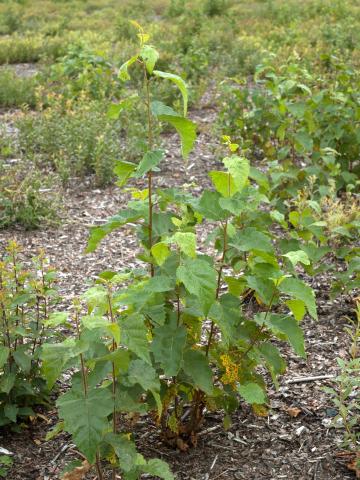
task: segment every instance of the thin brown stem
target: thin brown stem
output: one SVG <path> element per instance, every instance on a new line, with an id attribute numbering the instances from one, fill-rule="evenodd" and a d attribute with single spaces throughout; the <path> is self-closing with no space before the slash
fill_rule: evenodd
<path id="1" fill-rule="evenodd" d="M 153 129 L 151 112 L 150 99 L 150 89 L 149 80 L 147 72 L 145 63 L 143 63 L 144 77 L 144 82 L 146 90 L 146 103 L 148 126 L 148 148 L 150 152 L 153 148 Z M 149 218 L 148 222 L 149 240 L 149 250 L 151 250 L 153 243 L 153 209 L 152 186 L 152 169 L 147 173 L 148 183 L 148 212 Z M 152 262 L 150 265 L 150 274 L 152 278 L 154 275 L 154 266 Z"/>
<path id="2" fill-rule="evenodd" d="M 116 363 L 112 362 L 112 384 L 113 406 L 113 416 L 112 421 L 113 433 L 116 434 L 117 432 L 117 418 L 115 401 L 116 395 L 116 373 L 115 364 Z M 112 306 L 112 302 L 111 291 L 110 287 L 108 287 L 108 299 L 109 315 L 111 323 L 115 324 L 115 319 Z M 111 348 L 113 353 L 117 348 L 117 343 L 113 338 Z M 112 468 L 112 480 L 116 480 L 116 468 L 114 465 Z"/>

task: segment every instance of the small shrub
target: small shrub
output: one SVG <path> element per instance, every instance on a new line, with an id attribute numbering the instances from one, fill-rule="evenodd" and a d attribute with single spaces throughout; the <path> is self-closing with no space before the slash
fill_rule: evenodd
<path id="1" fill-rule="evenodd" d="M 95 174 L 97 184 L 103 185 L 112 181 L 113 177 L 113 167 L 115 161 L 121 154 L 120 124 L 115 129 L 105 114 L 102 104 L 85 100 L 79 103 L 65 102 L 63 109 L 61 98 L 55 95 L 52 99 L 54 105 L 35 116 L 25 116 L 16 123 L 19 129 L 19 147 L 25 158 L 33 160 L 40 168 L 50 167 L 58 173 L 64 183 L 68 182 L 69 178 L 73 176 L 83 177 L 90 174 Z"/>
<path id="2" fill-rule="evenodd" d="M 351 341 L 349 352 L 350 359 L 346 360 L 339 358 L 337 360 L 339 369 L 339 373 L 335 380 L 335 384 L 334 388 L 325 387 L 324 391 L 328 393 L 338 413 L 332 420 L 333 427 L 343 431 L 343 440 L 339 446 L 348 448 L 354 457 L 352 462 L 355 472 L 360 471 L 360 433 L 359 429 L 360 419 L 360 403 L 359 399 L 360 379 L 360 304 L 358 303 L 356 312 L 357 318 L 354 324 L 346 329 Z"/>
<path id="3" fill-rule="evenodd" d="M 22 262 L 20 246 L 12 240 L 1 254 L 0 261 L 0 314 L 2 325 L 0 332 L 0 426 L 17 423 L 17 421 L 35 415 L 32 406 L 46 403 L 49 392 L 40 372 L 40 363 L 39 352 L 44 341 L 55 333 L 46 325 L 51 315 L 52 309 L 58 298 L 55 287 L 56 273 L 49 265 L 43 252 L 31 260 L 30 268 L 26 268 Z"/>
<path id="4" fill-rule="evenodd" d="M 50 192 L 43 192 L 44 186 L 41 180 L 41 175 L 22 165 L 18 166 L 10 166 L 0 162 L 0 229 L 10 227 L 18 224 L 26 229 L 32 229 L 37 228 L 44 224 L 52 224 L 58 221 L 58 203 L 57 196 Z M 50 177 L 46 182 L 50 184 Z"/>
<path id="5" fill-rule="evenodd" d="M 35 78 L 21 78 L 13 71 L 9 69 L 4 70 L 0 70 L 0 107 L 19 107 L 25 105 L 31 107 L 35 107 L 36 103 L 36 96 L 35 91 L 39 81 Z"/>

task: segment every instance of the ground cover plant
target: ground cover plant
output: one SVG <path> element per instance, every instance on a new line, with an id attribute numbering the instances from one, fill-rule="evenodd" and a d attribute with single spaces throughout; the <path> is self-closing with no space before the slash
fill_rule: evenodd
<path id="1" fill-rule="evenodd" d="M 244 478 L 349 479 L 359 475 L 358 397 L 359 332 L 356 322 L 360 270 L 359 255 L 359 65 L 358 38 L 360 12 L 358 1 L 285 1 L 180 0 L 65 2 L 0 2 L 1 120 L 0 163 L 1 344 L 0 395 L 0 476 L 7 478 L 100 478 Z M 32 471 L 25 459 L 35 458 Z"/>

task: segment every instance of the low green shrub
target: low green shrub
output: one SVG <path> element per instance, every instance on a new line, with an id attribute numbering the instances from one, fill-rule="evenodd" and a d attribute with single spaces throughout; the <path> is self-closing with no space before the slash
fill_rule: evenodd
<path id="1" fill-rule="evenodd" d="M 360 434 L 359 430 L 360 414 L 360 403 L 358 394 L 360 387 L 360 305 L 358 302 L 355 322 L 350 326 L 345 329 L 351 340 L 351 344 L 349 350 L 349 359 L 338 358 L 337 361 L 339 369 L 339 373 L 334 380 L 335 384 L 334 387 L 325 387 L 324 391 L 329 394 L 334 405 L 338 413 L 331 422 L 331 426 L 343 432 L 343 439 L 339 446 L 347 448 L 353 457 L 348 465 L 357 473 L 360 469 Z"/>
<path id="2" fill-rule="evenodd" d="M 43 342 L 51 338 L 56 338 L 56 334 L 47 324 L 51 318 L 52 310 L 58 299 L 58 295 L 55 287 L 56 273 L 50 266 L 42 251 L 38 256 L 31 259 L 30 265 L 24 265 L 20 246 L 11 240 L 1 253 L 0 258 L 0 315 L 1 319 L 0 340 L 0 426 L 11 424 L 36 415 L 33 409 L 35 405 L 46 404 L 49 391 L 40 372 L 41 365 L 39 355 Z"/>
<path id="3" fill-rule="evenodd" d="M 64 184 L 68 182 L 69 178 L 75 176 L 83 177 L 94 173 L 96 184 L 103 185 L 113 180 L 113 169 L 115 162 L 122 154 L 124 147 L 121 142 L 121 125 L 114 126 L 107 117 L 103 107 L 100 103 L 85 100 L 78 102 L 67 101 L 55 96 L 53 105 L 36 115 L 26 116 L 16 122 L 19 129 L 18 145 L 25 159 L 31 159 L 40 168 L 50 167 L 59 174 Z"/>
<path id="4" fill-rule="evenodd" d="M 54 59 L 64 55 L 66 46 L 63 39 L 59 37 L 44 37 L 39 35 L 25 36 L 15 34 L 11 36 L 0 37 L 0 64 L 29 63 L 37 62 L 42 58 L 47 58 Z"/>
<path id="5" fill-rule="evenodd" d="M 44 184 L 42 176 L 39 172 L 29 169 L 29 165 L 12 166 L 0 161 L 0 229 L 7 228 L 18 224 L 26 229 L 32 229 L 37 228 L 43 225 L 56 223 L 59 219 L 58 212 L 58 206 L 59 204 L 57 195 L 52 192 L 51 178 L 49 176 Z M 45 188 L 50 186 L 50 190 Z"/>
<path id="6" fill-rule="evenodd" d="M 36 106 L 36 89 L 39 81 L 33 77 L 28 77 L 20 78 L 12 69 L 0 69 L 0 107 L 20 107 L 26 105 L 32 108 Z"/>

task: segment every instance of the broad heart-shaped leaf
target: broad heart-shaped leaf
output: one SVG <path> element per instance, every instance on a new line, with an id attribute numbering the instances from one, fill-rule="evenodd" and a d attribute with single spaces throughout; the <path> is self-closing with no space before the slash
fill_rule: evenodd
<path id="1" fill-rule="evenodd" d="M 9 355 L 10 350 L 9 348 L 2 345 L 0 345 L 0 369 L 3 367 L 7 360 Z"/>
<path id="2" fill-rule="evenodd" d="M 200 389 L 209 395 L 213 392 L 213 377 L 211 369 L 209 365 L 208 358 L 201 352 L 197 350 L 188 350 L 184 352 L 183 363 L 183 369 L 186 374 L 192 379 L 194 386 Z"/>
<path id="3" fill-rule="evenodd" d="M 94 310 L 94 308 L 99 307 L 102 311 L 108 304 L 108 293 L 105 287 L 101 285 L 97 285 L 92 287 L 85 291 L 82 295 L 82 299 L 84 299 L 87 305 L 90 312 Z"/>
<path id="4" fill-rule="evenodd" d="M 144 319 L 142 315 L 138 314 L 133 314 L 120 319 L 119 323 L 121 331 L 122 343 L 126 346 L 140 358 L 151 365 L 151 361 L 149 351 L 149 343 L 147 339 L 147 329 L 144 323 Z"/>
<path id="5" fill-rule="evenodd" d="M 123 210 L 116 215 L 109 218 L 106 223 L 98 227 L 94 227 L 90 229 L 90 235 L 85 253 L 91 253 L 96 249 L 98 245 L 105 236 L 129 222 L 133 222 L 141 218 L 146 220 L 147 216 L 147 204 L 144 202 L 131 202 L 129 208 Z"/>
<path id="6" fill-rule="evenodd" d="M 245 157 L 241 157 L 233 155 L 235 156 L 228 157 L 223 160 L 223 162 L 229 173 L 230 173 L 235 185 L 236 191 L 241 192 L 245 186 L 249 177 L 250 169 L 249 161 Z"/>
<path id="7" fill-rule="evenodd" d="M 149 171 L 155 168 L 161 161 L 164 157 L 165 152 L 162 150 L 155 150 L 147 152 L 146 152 L 139 164 L 134 175 L 132 175 L 136 178 L 140 178 L 141 177 Z"/>
<path id="8" fill-rule="evenodd" d="M 146 67 L 147 70 L 149 74 L 153 73 L 153 70 L 156 63 L 159 57 L 159 54 L 155 48 L 150 45 L 143 45 L 140 52 L 140 56 L 145 63 Z"/>
<path id="9" fill-rule="evenodd" d="M 222 196 L 226 198 L 230 197 L 236 193 L 236 188 L 235 183 L 232 177 L 229 173 L 221 171 L 210 171 L 209 174 L 215 188 Z"/>
<path id="10" fill-rule="evenodd" d="M 59 415 L 64 421 L 65 430 L 72 434 L 73 441 L 79 449 L 86 457 L 89 463 L 94 463 L 97 450 L 105 432 L 108 428 L 109 424 L 107 416 L 113 411 L 113 401 L 111 392 L 107 389 L 91 389 L 86 396 L 83 391 L 72 388 L 72 389 L 60 397 L 57 402 L 59 410 Z"/>
<path id="11" fill-rule="evenodd" d="M 186 330 L 184 326 L 177 326 L 175 322 L 174 324 L 166 324 L 160 327 L 154 328 L 154 335 L 151 350 L 154 355 L 155 361 L 159 363 L 163 369 L 166 376 L 169 377 L 177 375 L 181 367 L 186 343 Z"/>
<path id="12" fill-rule="evenodd" d="M 82 340 L 76 340 L 72 338 L 69 338 L 58 344 L 44 344 L 41 350 L 42 368 L 41 366 L 42 373 L 46 380 L 49 388 L 53 386 L 63 370 L 67 362 L 71 359 L 87 351 L 89 347 L 88 343 Z"/>
<path id="13" fill-rule="evenodd" d="M 242 230 L 234 235 L 229 243 L 229 245 L 235 248 L 240 251 L 248 251 L 257 250 L 272 253 L 274 250 L 270 237 L 269 237 L 262 232 L 253 227 L 249 227 L 243 230 Z"/>
<path id="14" fill-rule="evenodd" d="M 298 250 L 296 251 L 292 251 L 288 252 L 285 254 L 283 256 L 289 259 L 294 268 L 298 263 L 302 263 L 304 265 L 310 265 L 310 261 L 308 256 L 306 252 L 302 250 Z"/>
<path id="15" fill-rule="evenodd" d="M 160 242 L 152 246 L 151 250 L 151 254 L 152 254 L 157 264 L 161 266 L 165 261 L 170 254 L 170 252 L 169 248 L 166 243 L 162 242 Z"/>
<path id="16" fill-rule="evenodd" d="M 160 479 L 167 480 L 174 480 L 174 476 L 170 470 L 170 469 L 167 463 L 166 463 L 160 459 L 150 459 L 146 464 L 141 467 L 143 473 L 146 473 L 152 476 L 159 477 Z"/>
<path id="17" fill-rule="evenodd" d="M 193 148 L 196 138 L 196 124 L 193 122 L 183 117 L 177 116 L 161 115 L 157 118 L 161 121 L 169 122 L 177 131 L 180 137 L 181 141 L 181 146 L 182 156 L 186 159 Z"/>
<path id="18" fill-rule="evenodd" d="M 266 401 L 266 395 L 262 387 L 254 382 L 250 382 L 245 384 L 237 386 L 237 390 L 247 403 L 252 404 L 264 404 Z"/>
<path id="19" fill-rule="evenodd" d="M 127 434 L 120 434 L 108 433 L 105 437 L 105 441 L 113 447 L 115 453 L 119 460 L 120 468 L 125 472 L 129 472 L 135 469 L 140 465 L 146 464 L 146 462 L 141 454 L 138 453 L 136 449 L 135 443 L 129 439 Z"/>
<path id="20" fill-rule="evenodd" d="M 277 347 L 272 344 L 268 342 L 265 342 L 260 345 L 257 348 L 264 359 L 265 363 L 271 374 L 273 381 L 277 386 L 276 376 L 283 374 L 286 370 L 286 364 L 281 356 Z"/>
<path id="21" fill-rule="evenodd" d="M 278 288 L 281 292 L 291 296 L 298 300 L 302 300 L 305 304 L 309 314 L 315 319 L 317 319 L 317 312 L 315 299 L 315 295 L 312 289 L 302 281 L 297 278 L 287 278 L 281 282 Z"/>
<path id="22" fill-rule="evenodd" d="M 207 219 L 217 221 L 225 220 L 229 215 L 229 213 L 223 210 L 220 205 L 219 202 L 222 198 L 218 192 L 211 191 L 205 190 L 202 195 L 197 205 L 196 206 L 196 210 L 203 216 Z"/>
<path id="23" fill-rule="evenodd" d="M 162 403 L 160 397 L 160 383 L 159 378 L 155 369 L 150 365 L 144 362 L 143 360 L 138 359 L 131 362 L 129 366 L 128 375 L 128 380 L 130 384 L 134 385 L 139 384 L 145 391 L 150 390 L 156 402 L 158 409 L 159 416 L 161 415 L 162 409 Z"/>
<path id="24" fill-rule="evenodd" d="M 157 374 L 155 369 L 150 365 L 146 363 L 140 359 L 131 361 L 129 366 L 128 373 L 128 380 L 131 385 L 139 384 L 145 391 L 152 390 L 158 391 L 160 388 L 160 382 Z"/>
<path id="25" fill-rule="evenodd" d="M 182 95 L 183 99 L 183 114 L 185 118 L 187 114 L 188 97 L 188 93 L 186 84 L 184 80 L 179 76 L 175 74 L 170 73 L 157 70 L 154 70 L 153 73 L 155 76 L 169 80 L 176 84 L 180 91 Z"/>
<path id="26" fill-rule="evenodd" d="M 130 162 L 120 161 L 116 163 L 116 164 L 113 171 L 118 178 L 117 182 L 115 183 L 120 187 L 121 187 L 126 184 L 127 180 L 131 177 L 133 173 L 136 169 L 137 165 Z"/>
<path id="27" fill-rule="evenodd" d="M 195 295 L 198 299 L 203 308 L 204 315 L 206 315 L 215 299 L 217 284 L 217 272 L 207 261 L 199 258 L 193 259 L 188 258 L 177 268 L 177 279 L 182 282 L 189 293 Z"/>
<path id="28" fill-rule="evenodd" d="M 130 76 L 128 72 L 128 68 L 134 63 L 136 62 L 139 56 L 138 54 L 132 57 L 127 61 L 123 64 L 121 66 L 118 72 L 118 75 L 119 79 L 123 81 L 130 80 Z"/>
<path id="29" fill-rule="evenodd" d="M 192 258 L 196 258 L 196 234 L 189 232 L 176 232 L 168 241 L 175 242 L 179 247 L 181 252 L 188 256 Z"/>
<path id="30" fill-rule="evenodd" d="M 279 333 L 285 335 L 297 354 L 305 359 L 306 355 L 304 345 L 304 336 L 302 331 L 298 324 L 297 320 L 293 317 L 288 315 L 272 314 L 267 315 L 263 312 L 254 316 L 254 320 L 261 325 L 264 323 L 273 331 L 275 335 Z"/>
<path id="31" fill-rule="evenodd" d="M 153 114 L 161 121 L 167 122 L 171 124 L 177 131 L 181 139 L 182 151 L 183 158 L 187 158 L 189 154 L 193 147 L 194 143 L 196 139 L 196 124 L 189 120 L 177 114 L 174 110 L 160 102 L 153 102 L 151 106 Z"/>

